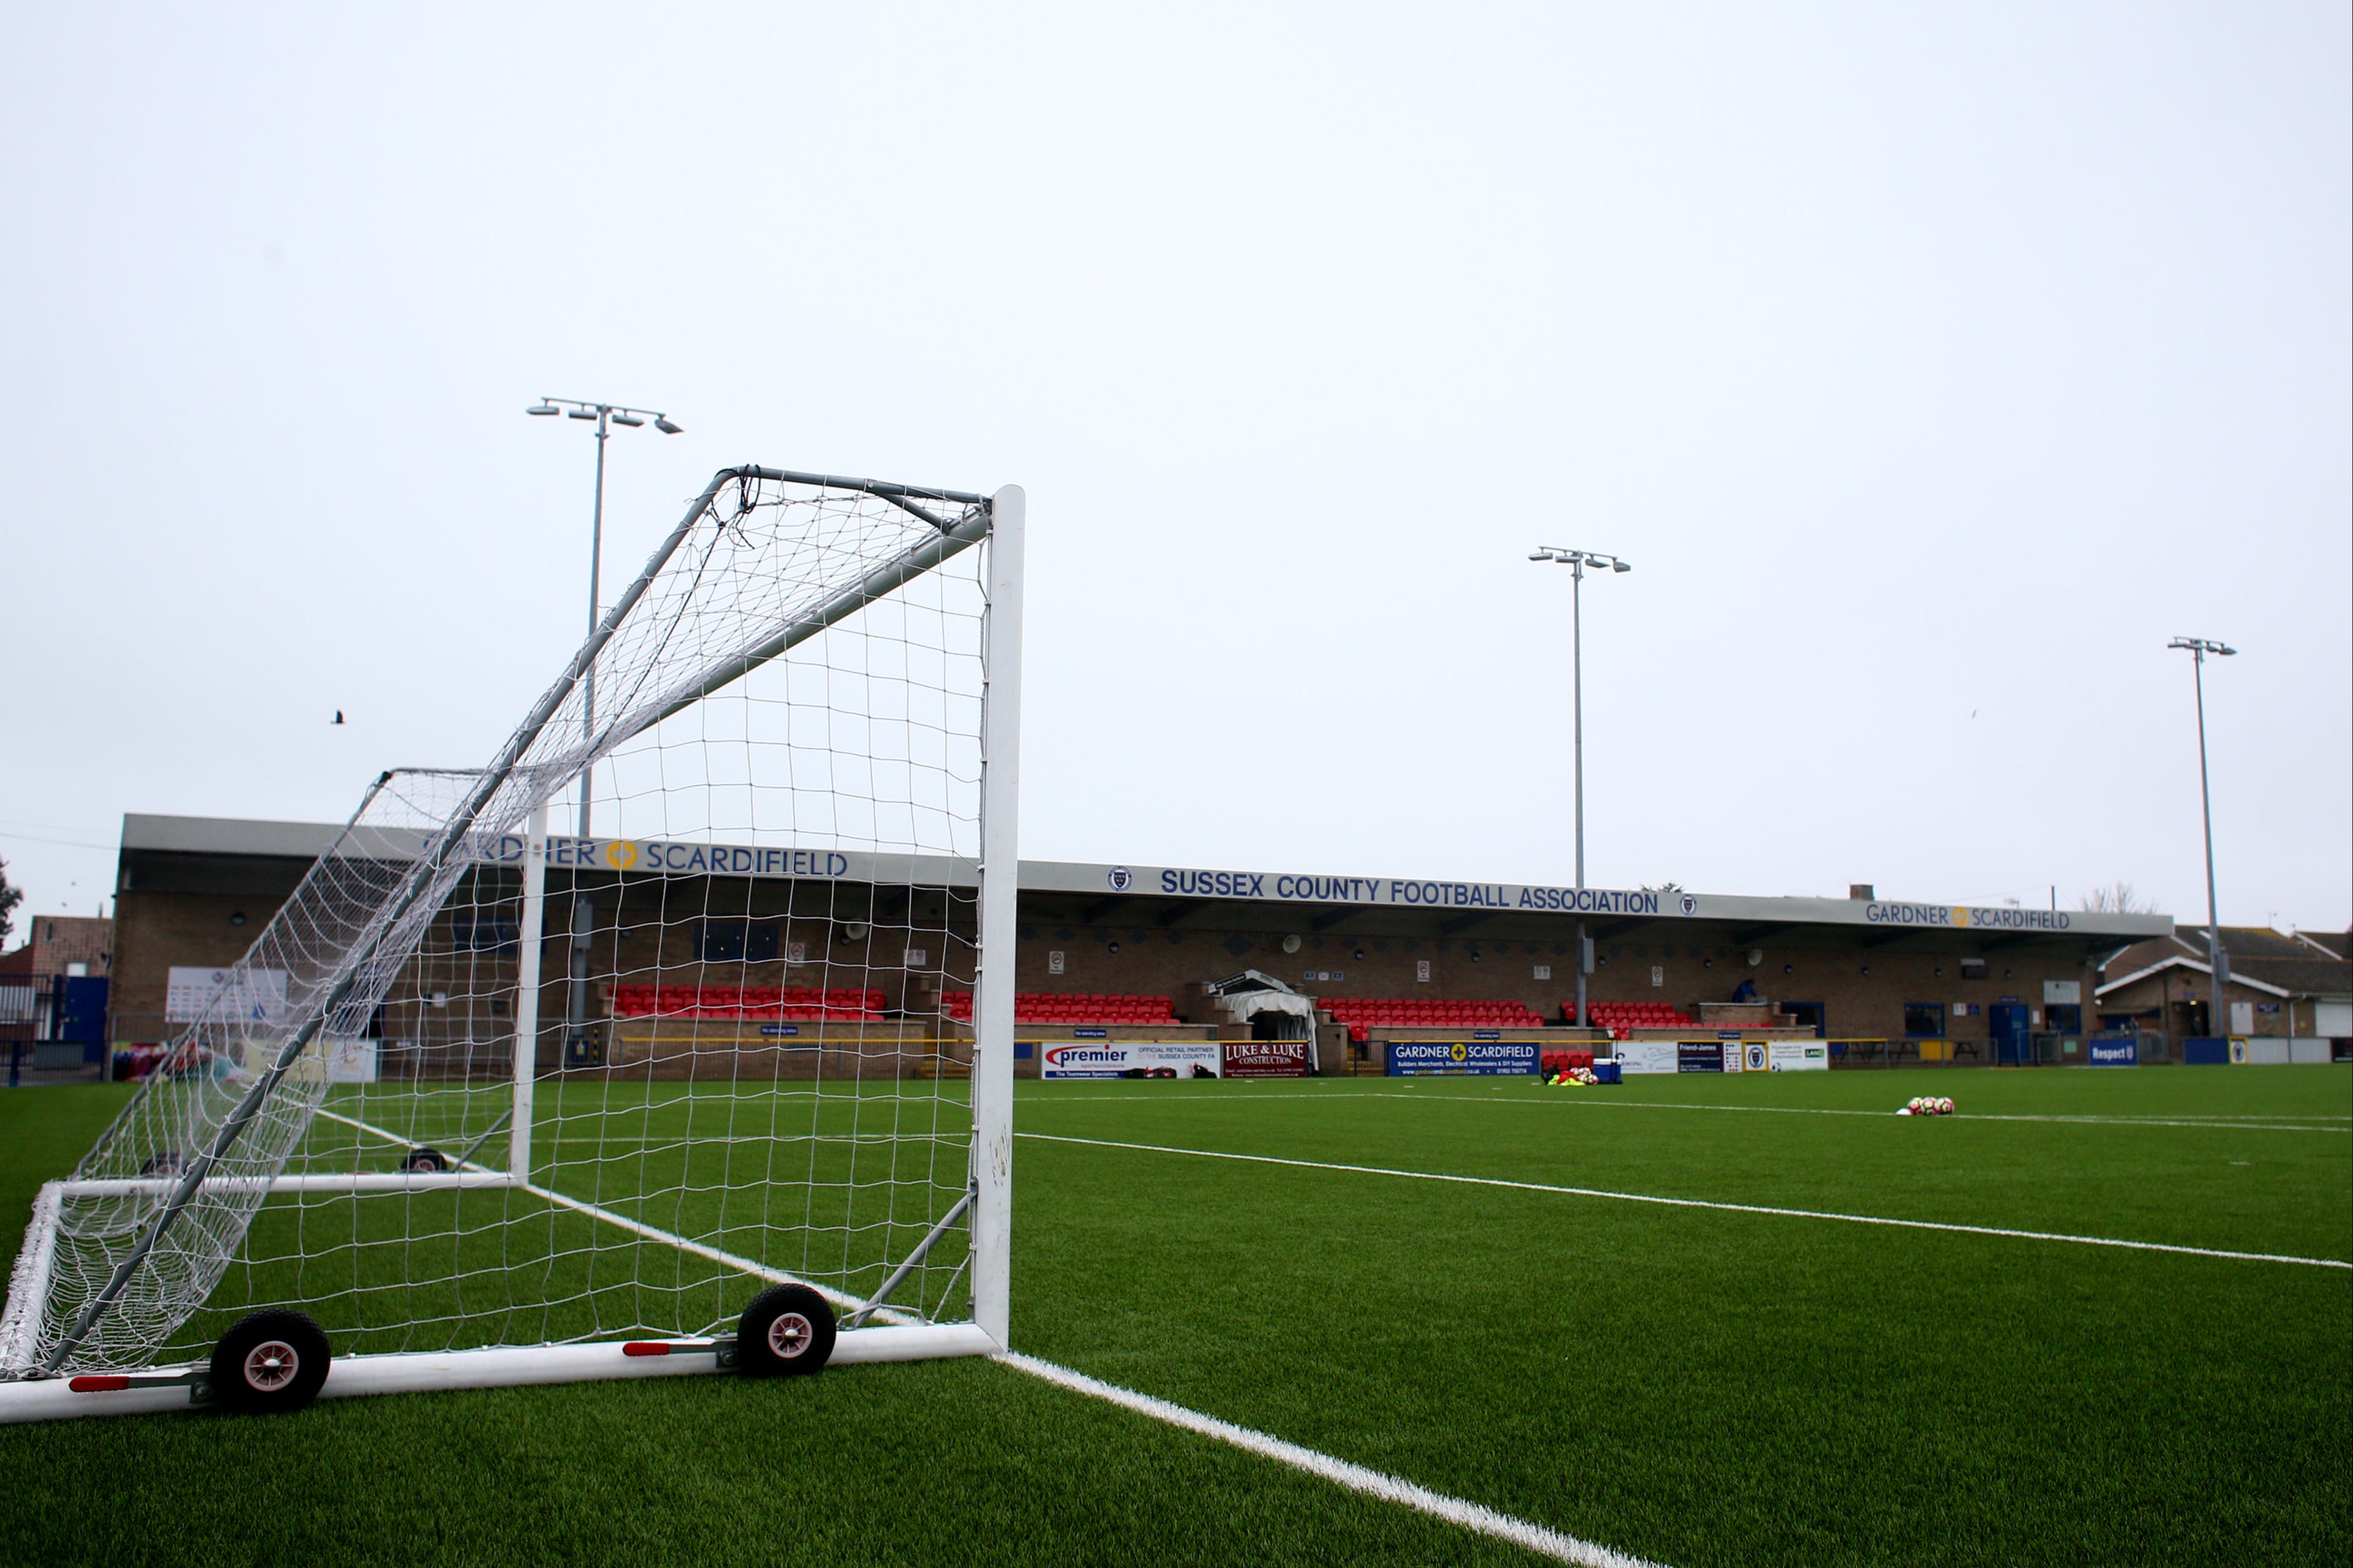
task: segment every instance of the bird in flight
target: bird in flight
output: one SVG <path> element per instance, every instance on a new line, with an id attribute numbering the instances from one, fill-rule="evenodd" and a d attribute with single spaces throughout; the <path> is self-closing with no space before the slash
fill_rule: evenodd
<path id="1" fill-rule="evenodd" d="M 346 724 L 343 710 L 336 710 L 331 724 L 338 726 Z"/>

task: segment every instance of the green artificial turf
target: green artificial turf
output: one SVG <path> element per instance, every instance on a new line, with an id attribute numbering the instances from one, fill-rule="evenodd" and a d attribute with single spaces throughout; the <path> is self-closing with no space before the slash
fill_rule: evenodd
<path id="1" fill-rule="evenodd" d="M 1674 1076 L 1579 1091 L 1509 1079 L 1024 1085 L 1016 1162 L 1015 1340 L 1024 1352 L 1620 1549 L 1670 1563 L 2340 1562 L 2353 1546 L 2353 1270 L 1705 1209 L 1108 1146 L 1125 1143 L 2327 1259 L 2353 1258 L 2353 1075 L 2341 1068 Z M 1491 1561 L 1510 1549 L 984 1363 L 850 1368 L 782 1385 L 710 1378 L 332 1402 L 271 1422 L 195 1415 L 0 1428 L 0 1558 L 32 1561 Z M 589 1143 L 543 1150 L 540 1180 L 622 1204 L 628 1183 L 682 1170 L 679 1125 L 754 1110 L 674 1091 L 558 1112 Z M 38 1180 L 62 1172 L 119 1105 L 118 1090 L 37 1089 L 0 1098 L 0 1205 L 21 1215 Z M 787 1245 L 790 1228 L 670 1200 L 681 1228 L 712 1227 L 750 1247 Z M 1926 1121 L 1885 1114 L 1913 1093 L 1952 1094 L 1961 1114 Z"/>

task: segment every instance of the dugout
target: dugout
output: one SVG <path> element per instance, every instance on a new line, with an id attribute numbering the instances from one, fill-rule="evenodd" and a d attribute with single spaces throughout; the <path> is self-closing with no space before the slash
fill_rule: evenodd
<path id="1" fill-rule="evenodd" d="M 1380 877 L 1024 861 L 1017 963 L 1023 1040 L 1215 1038 L 1239 1026 L 1213 992 L 1219 981 L 1255 969 L 1314 1001 L 1324 1071 L 1379 1071 L 1382 1042 L 1462 1033 L 1464 1016 L 1506 1016 L 1546 1044 L 1594 1038 L 1569 1019 L 1579 923 L 1592 942 L 1591 1016 L 1621 1038 L 1820 1038 L 1834 1064 L 2083 1062 L 2101 962 L 2131 944 L 2172 933 L 2169 918 L 1882 900 L 1862 887 L 1845 899 L 1758 897 Z M 817 1070 L 830 1039 L 903 1040 L 906 1070 L 957 1071 L 969 1054 L 956 998 L 971 988 L 973 889 L 954 863 L 893 866 L 861 881 L 860 857 L 776 849 L 725 863 L 665 865 L 659 844 L 575 839 L 551 859 L 543 1019 L 565 1018 L 575 924 L 594 952 L 595 990 L 584 1010 L 612 1062 L 659 1060 L 665 1025 L 633 1022 L 624 987 L 735 985 L 776 1017 L 699 1007 L 687 1036 L 702 1051 L 723 1040 Z M 111 1039 L 120 1047 L 169 1040 L 202 973 L 230 965 L 337 833 L 333 825 L 130 815 L 121 846 Z M 440 1071 L 469 1073 L 511 1051 L 512 1016 L 490 986 L 466 986 L 462 1011 L 436 1001 L 436 963 L 495 975 L 516 956 L 517 931 L 478 894 L 468 915 L 447 917 L 370 1027 Z M 1501 1010 L 1419 1024 L 1403 1005 L 1418 998 Z M 563 1063 L 559 1038 L 542 1040 L 543 1069 Z M 490 887 L 512 871 L 489 863 L 473 874 Z M 1389 1024 L 1343 1023 L 1388 1006 Z"/>

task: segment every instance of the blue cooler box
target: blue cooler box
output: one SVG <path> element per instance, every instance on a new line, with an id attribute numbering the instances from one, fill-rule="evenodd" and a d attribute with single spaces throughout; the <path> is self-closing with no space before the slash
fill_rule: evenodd
<path id="1" fill-rule="evenodd" d="M 1615 1085 L 1622 1082 L 1620 1063 L 1613 1061 L 1597 1061 L 1592 1069 L 1599 1083 Z"/>

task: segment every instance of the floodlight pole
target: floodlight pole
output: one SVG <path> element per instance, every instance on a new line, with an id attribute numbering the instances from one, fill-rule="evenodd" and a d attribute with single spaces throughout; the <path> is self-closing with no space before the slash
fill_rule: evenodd
<path id="1" fill-rule="evenodd" d="M 1631 566 L 1615 556 L 1591 552 L 1540 547 L 1528 559 L 1570 565 L 1572 572 L 1572 658 L 1575 851 L 1575 888 L 1581 895 L 1585 889 L 1585 809 L 1583 782 L 1581 670 L 1581 587 L 1587 566 L 1608 567 L 1614 573 L 1629 572 Z M 1587 925 L 1580 912 L 1577 926 L 1575 1026 L 1588 1026 L 1588 991 Z"/>
<path id="2" fill-rule="evenodd" d="M 606 467 L 606 447 L 614 421 L 630 427 L 642 426 L 650 417 L 658 430 L 666 435 L 681 434 L 682 428 L 659 411 L 583 400 L 543 398 L 538 405 L 525 409 L 532 416 L 552 416 L 560 413 L 576 420 L 596 420 L 596 473 L 592 518 L 591 566 L 587 611 L 587 635 L 593 638 L 599 624 L 602 512 Z M 595 687 L 593 664 L 584 672 L 582 734 L 585 745 L 594 738 Z M 580 778 L 580 804 L 576 834 L 585 837 L 591 832 L 591 768 L 585 764 Z"/>
<path id="3" fill-rule="evenodd" d="M 2209 908 L 2209 950 L 2213 1009 L 2219 1014 L 2223 1006 L 2222 988 L 2229 979 L 2227 954 L 2221 943 L 2211 829 L 2211 797 L 2202 693 L 2202 666 L 2208 653 L 2230 658 L 2238 651 L 2216 640 L 2177 637 L 2167 645 L 2168 648 L 2192 652 L 2197 718 L 2204 853 Z M 2216 1023 L 2210 1017 L 2210 1028 Z"/>
<path id="4" fill-rule="evenodd" d="M 660 434 L 680 434 L 683 428 L 659 411 L 589 401 L 543 397 L 539 405 L 526 409 L 527 415 L 544 417 L 563 414 L 573 419 L 596 421 L 596 474 L 592 519 L 591 565 L 587 609 L 587 637 L 594 641 L 600 624 L 602 513 L 606 468 L 606 447 L 613 423 L 639 428 L 650 418 Z M 565 1050 L 568 1057 L 575 1042 L 585 1038 L 588 982 L 588 955 L 594 933 L 594 904 L 578 891 L 575 881 L 572 904 L 569 989 L 566 1012 Z M 587 756 L 595 739 L 595 659 L 591 658 L 582 674 L 584 759 L 580 777 L 576 836 L 586 838 L 591 831 L 593 759 Z"/>
<path id="5" fill-rule="evenodd" d="M 1586 886 L 1582 732 L 1581 674 L 1581 586 L 1585 569 L 1581 556 L 1572 563 L 1572 660 L 1575 850 L 1575 888 L 1581 896 Z M 1575 1023 L 1579 1027 L 1588 1026 L 1588 985 L 1586 946 L 1588 939 L 1587 926 L 1581 911 L 1577 922 L 1574 968 L 1576 973 Z"/>
<path id="6" fill-rule="evenodd" d="M 601 579 L 601 531 L 607 445 L 609 436 L 610 409 L 600 406 L 596 411 L 596 476 L 592 518 L 591 567 L 587 604 L 586 634 L 593 637 L 598 624 Z M 590 837 L 593 765 L 584 765 L 579 781 L 580 805 L 577 833 L 581 837 Z M 596 693 L 593 661 L 584 672 L 583 746 L 593 740 Z"/>

